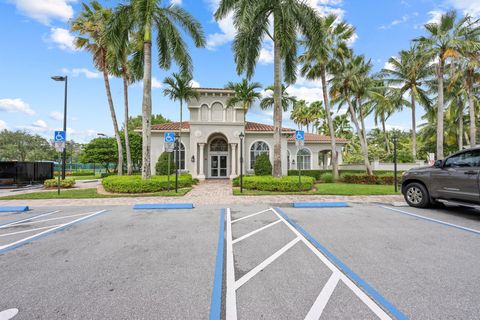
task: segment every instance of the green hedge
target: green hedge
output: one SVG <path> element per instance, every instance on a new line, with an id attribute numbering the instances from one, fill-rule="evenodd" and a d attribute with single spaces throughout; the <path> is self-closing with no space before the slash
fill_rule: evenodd
<path id="1" fill-rule="evenodd" d="M 75 184 L 75 179 L 71 178 L 65 178 L 64 180 L 60 180 L 60 187 L 63 188 L 72 188 Z M 58 179 L 48 179 L 44 181 L 44 187 L 47 188 L 57 188 L 58 186 Z"/>
<path id="2" fill-rule="evenodd" d="M 299 186 L 298 177 L 288 176 L 279 178 L 275 178 L 271 176 L 244 176 L 243 179 L 243 188 L 251 190 L 270 191 L 292 192 L 299 191 Z M 315 179 L 311 177 L 305 176 L 307 177 L 302 177 L 301 182 L 302 180 L 301 189 L 303 191 L 307 191 L 312 189 L 315 183 Z M 233 181 L 233 186 L 238 187 L 239 185 L 239 178 L 235 178 Z"/>
<path id="3" fill-rule="evenodd" d="M 254 168 L 254 172 L 256 176 L 268 176 L 272 175 L 272 165 L 270 161 L 269 156 L 266 154 L 262 154 L 256 157 Z"/>
<path id="4" fill-rule="evenodd" d="M 384 176 L 374 175 L 370 176 L 365 174 L 363 175 L 345 175 L 341 178 L 345 183 L 358 184 L 369 184 L 386 185 L 390 185 L 394 184 L 394 177 L 392 176 Z"/>
<path id="5" fill-rule="evenodd" d="M 66 174 L 66 176 L 89 176 L 94 175 L 94 172 L 92 171 L 67 171 Z"/>
<path id="6" fill-rule="evenodd" d="M 321 177 L 325 174 L 331 173 L 331 170 L 302 170 L 302 176 L 309 176 L 313 177 L 318 181 L 328 182 Z M 362 177 L 366 175 L 365 171 L 357 170 L 339 170 L 340 180 L 347 182 L 344 178 L 346 176 L 360 176 Z M 394 173 L 393 171 L 381 170 L 377 170 L 379 171 L 374 171 L 374 175 L 378 177 L 387 177 L 387 180 L 391 178 L 393 182 L 393 177 Z M 298 170 L 289 170 L 288 173 L 289 176 L 298 176 Z M 398 171 L 397 175 L 401 178 L 403 171 Z"/>
<path id="7" fill-rule="evenodd" d="M 109 176 L 102 180 L 102 184 L 106 191 L 116 193 L 150 193 L 168 190 L 168 176 L 154 176 L 146 180 L 142 180 L 141 176 Z M 183 174 L 179 176 L 179 188 L 183 188 L 192 186 L 193 180 L 191 175 L 187 174 Z M 171 185 L 171 189 L 173 189 L 175 185 L 175 178 L 171 175 L 170 181 Z"/>
<path id="8" fill-rule="evenodd" d="M 157 175 L 166 175 L 175 173 L 176 167 L 176 165 L 174 159 L 174 155 L 167 152 L 163 152 L 160 156 L 155 166 Z M 169 170 L 169 160 L 170 162 L 170 173 Z"/>
<path id="9" fill-rule="evenodd" d="M 315 180 L 320 180 L 322 174 L 329 172 L 332 172 L 329 170 L 302 170 L 301 173 L 302 176 L 307 176 L 315 178 Z M 289 170 L 288 172 L 288 176 L 298 176 L 299 174 L 298 170 Z"/>

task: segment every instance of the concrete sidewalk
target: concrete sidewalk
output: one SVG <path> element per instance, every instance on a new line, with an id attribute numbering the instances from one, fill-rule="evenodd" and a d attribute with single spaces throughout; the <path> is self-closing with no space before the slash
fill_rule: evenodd
<path id="1" fill-rule="evenodd" d="M 28 203 L 29 206 L 71 206 L 94 205 L 131 205 L 139 203 L 170 203 L 187 202 L 195 205 L 236 204 L 251 204 L 258 203 L 267 204 L 290 203 L 296 201 L 341 201 L 365 203 L 365 202 L 386 203 L 403 202 L 403 197 L 399 195 L 371 196 L 339 196 L 317 195 L 282 195 L 260 196 L 233 196 L 230 181 L 220 180 L 207 180 L 195 186 L 187 195 L 180 197 L 136 197 L 114 198 L 74 199 L 23 200 L 0 200 L 0 205 L 18 205 Z"/>

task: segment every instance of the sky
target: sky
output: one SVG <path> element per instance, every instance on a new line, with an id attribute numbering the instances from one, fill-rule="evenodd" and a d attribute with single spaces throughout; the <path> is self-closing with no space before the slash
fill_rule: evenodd
<path id="1" fill-rule="evenodd" d="M 23 129 L 52 139 L 54 130 L 62 129 L 64 89 L 63 83 L 49 79 L 56 74 L 69 76 L 67 124 L 68 140 L 73 139 L 78 142 L 87 142 L 99 133 L 113 135 L 113 128 L 107 102 L 103 78 L 93 66 L 91 56 L 86 52 L 77 50 L 73 44 L 74 35 L 69 32 L 69 21 L 78 15 L 81 8 L 81 0 L 0 0 L 0 74 L 0 129 L 18 130 Z M 480 0 L 306 0 L 309 4 L 321 13 L 336 13 L 356 28 L 356 36 L 351 45 L 357 54 L 363 54 L 373 62 L 375 72 L 386 66 L 388 58 L 409 47 L 412 39 L 424 34 L 423 24 L 438 19 L 442 12 L 453 9 L 476 16 L 480 15 Z M 238 81 L 242 78 L 237 75 L 231 46 L 235 33 L 231 17 L 218 22 L 212 17 L 219 0 L 163 0 L 166 4 L 172 2 L 183 7 L 200 21 L 207 39 L 207 48 L 197 49 L 188 41 L 193 59 L 195 86 L 223 88 L 228 81 Z M 177 69 L 174 65 L 171 70 L 161 70 L 154 60 L 152 88 L 153 113 L 159 113 L 172 120 L 179 120 L 179 105 L 162 95 L 163 79 Z M 265 87 L 273 83 L 273 55 L 271 43 L 264 42 L 253 80 L 259 82 Z M 322 100 L 320 82 L 306 80 L 300 77 L 296 83 L 288 88 L 290 94 L 308 101 Z M 123 123 L 123 89 L 120 79 L 111 78 L 111 84 L 118 122 Z M 135 83 L 129 89 L 130 115 L 141 115 L 142 83 Z M 387 126 L 406 130 L 410 128 L 410 110 L 406 109 L 390 118 Z M 247 116 L 247 120 L 272 124 L 272 111 L 262 111 L 255 105 Z M 102 0 L 104 6 L 116 6 L 117 0 Z M 375 127 L 373 118 L 369 117 L 365 123 L 368 128 Z M 294 127 L 286 112 L 284 126 Z M 423 110 L 419 111 L 417 121 L 421 121 Z"/>

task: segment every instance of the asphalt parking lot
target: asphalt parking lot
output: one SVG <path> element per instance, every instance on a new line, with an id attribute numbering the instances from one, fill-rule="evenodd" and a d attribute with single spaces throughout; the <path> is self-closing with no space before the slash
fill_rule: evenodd
<path id="1" fill-rule="evenodd" d="M 19 309 L 14 319 L 209 319 L 379 319 L 478 319 L 480 312 L 478 300 L 480 293 L 480 211 L 456 208 L 417 209 L 377 204 L 352 204 L 344 208 L 295 209 L 285 204 L 260 204 L 248 206 L 204 206 L 189 210 L 134 210 L 128 206 L 39 208 L 22 214 L 0 213 L 0 320 L 6 310 Z"/>

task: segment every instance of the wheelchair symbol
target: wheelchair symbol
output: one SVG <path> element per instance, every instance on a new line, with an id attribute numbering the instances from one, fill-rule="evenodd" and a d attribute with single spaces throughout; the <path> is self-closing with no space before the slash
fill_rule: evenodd
<path id="1" fill-rule="evenodd" d="M 65 132 L 63 131 L 56 131 L 54 136 L 54 140 L 57 141 L 64 141 L 66 140 L 65 136 Z"/>
<path id="2" fill-rule="evenodd" d="M 164 141 L 167 142 L 174 142 L 175 140 L 175 136 L 173 132 L 169 132 L 171 133 L 166 133 L 165 136 Z"/>

